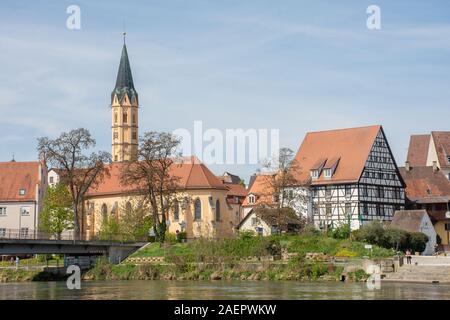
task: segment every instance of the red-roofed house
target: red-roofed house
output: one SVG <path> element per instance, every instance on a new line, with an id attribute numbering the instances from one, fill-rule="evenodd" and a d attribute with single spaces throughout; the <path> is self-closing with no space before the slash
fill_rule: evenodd
<path id="1" fill-rule="evenodd" d="M 226 172 L 221 176 L 216 177 L 228 188 L 227 197 L 227 204 L 232 211 L 233 209 L 234 215 L 234 223 L 236 227 L 240 223 L 244 216 L 243 215 L 242 205 L 247 195 L 247 190 L 242 182 L 242 180 L 239 176 Z"/>
<path id="2" fill-rule="evenodd" d="M 47 170 L 44 164 L 40 162 L 20 162 L 13 161 L 9 162 L 0 162 L 0 237 L 8 237 L 8 233 L 19 233 L 24 238 L 31 237 L 38 228 L 39 218 L 39 214 L 41 210 L 46 186 L 46 178 Z"/>
<path id="3" fill-rule="evenodd" d="M 419 135 L 411 135 L 407 159 L 407 163 L 412 167 L 426 166 L 433 167 L 437 167 L 446 178 L 450 180 L 450 131 L 432 131 L 431 134 Z"/>
<path id="4" fill-rule="evenodd" d="M 227 198 L 230 188 L 220 180 L 202 163 L 195 157 L 188 157 L 172 165 L 172 174 L 178 178 L 179 192 L 178 190 L 179 205 L 175 207 L 166 219 L 169 223 L 169 232 L 186 231 L 188 238 L 210 237 L 219 238 L 232 236 L 235 223 L 235 209 L 228 205 Z M 111 215 L 119 217 L 123 208 L 132 203 L 132 198 L 137 196 L 130 196 L 128 192 L 134 189 L 127 186 L 123 186 L 120 181 L 121 163 L 117 162 L 108 166 L 110 175 L 103 180 L 95 189 L 90 189 L 85 198 L 85 213 L 83 221 L 83 231 L 87 236 L 92 236 L 99 231 L 105 218 Z"/>
<path id="5" fill-rule="evenodd" d="M 369 220 L 391 220 L 395 211 L 404 209 L 405 202 L 404 185 L 383 130 L 380 125 L 363 127 L 307 133 L 295 157 L 296 167 L 301 168 L 294 173 L 300 185 L 309 190 L 309 204 L 305 205 L 309 217 L 319 228 L 333 227 L 350 222 L 352 229 L 356 229 Z"/>

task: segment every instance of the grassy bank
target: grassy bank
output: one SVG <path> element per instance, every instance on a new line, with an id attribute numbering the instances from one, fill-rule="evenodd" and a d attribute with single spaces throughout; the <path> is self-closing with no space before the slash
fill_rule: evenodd
<path id="1" fill-rule="evenodd" d="M 320 235 L 282 235 L 266 237 L 257 237 L 243 234 L 239 237 L 231 239 L 213 240 L 202 239 L 187 243 L 179 243 L 165 244 L 153 243 L 134 253 L 130 258 L 164 257 L 163 262 L 157 263 L 135 264 L 126 261 L 119 265 L 112 265 L 101 259 L 94 268 L 83 274 L 85 280 L 222 280 L 262 280 L 337 281 L 344 271 L 343 267 L 329 262 L 307 259 L 307 253 L 319 253 L 325 256 L 343 257 L 355 259 L 366 257 L 375 258 L 393 257 L 394 251 L 373 245 L 372 250 L 365 249 L 365 243 L 350 240 L 337 239 Z M 0 282 L 25 281 L 39 281 L 60 280 L 51 275 L 34 270 L 14 269 L 0 269 Z M 367 276 L 363 271 L 357 269 L 347 273 L 347 279 L 357 281 L 365 280 Z M 278 260 L 272 261 L 262 259 L 266 257 L 279 257 L 286 254 L 290 255 L 290 260 L 282 262 Z"/>
<path id="2" fill-rule="evenodd" d="M 348 240 L 336 239 L 319 235 L 297 235 L 293 236 L 283 235 L 266 237 L 242 236 L 238 238 L 217 240 L 199 240 L 188 243 L 166 244 L 161 245 L 157 243 L 149 245 L 133 254 L 130 258 L 164 257 L 164 263 L 141 264 L 125 263 L 114 266 L 103 261 L 98 263 L 96 267 L 85 274 L 85 279 L 110 280 L 153 280 L 157 279 L 174 280 L 284 280 L 315 281 L 322 280 L 335 281 L 339 280 L 344 268 L 333 263 L 307 259 L 307 253 L 319 253 L 329 257 L 334 256 L 357 259 L 365 257 L 378 258 L 392 257 L 394 251 L 375 246 L 370 250 L 366 249 L 364 243 Z M 362 269 L 347 273 L 348 279 L 358 281 L 366 280 L 367 276 Z M 287 262 L 277 261 L 264 261 L 264 257 L 280 256 L 287 253 L 292 256 Z"/>
<path id="3" fill-rule="evenodd" d="M 134 253 L 131 257 L 165 257 L 169 261 L 179 258 L 193 262 L 203 262 L 209 260 L 235 261 L 247 257 L 259 257 L 271 255 L 279 255 L 284 251 L 303 257 L 308 253 L 322 253 L 329 256 L 351 257 L 360 258 L 364 257 L 379 258 L 390 257 L 395 254 L 392 250 L 379 247 L 374 245 L 371 250 L 365 249 L 365 243 L 349 240 L 351 239 L 337 239 L 320 235 L 278 235 L 266 237 L 243 236 L 237 238 L 217 240 L 208 240 L 204 239 L 188 243 L 181 243 L 169 245 L 152 244 Z"/>

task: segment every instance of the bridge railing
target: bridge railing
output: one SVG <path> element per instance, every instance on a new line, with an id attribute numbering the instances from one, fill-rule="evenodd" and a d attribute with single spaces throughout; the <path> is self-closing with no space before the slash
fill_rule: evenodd
<path id="1" fill-rule="evenodd" d="M 120 242 L 124 243 L 129 242 L 143 242 L 147 241 L 146 237 L 138 238 L 134 237 L 130 237 L 130 235 L 119 233 L 120 234 L 114 233 L 109 234 L 101 233 L 97 233 L 93 235 L 83 235 L 80 237 L 74 237 L 74 231 L 66 231 L 62 232 L 59 236 L 54 234 L 37 230 L 4 229 L 0 229 L 0 240 L 4 239 L 17 240 L 55 240 L 86 241 L 116 242 Z"/>
<path id="2" fill-rule="evenodd" d="M 60 236 L 50 233 L 37 230 L 27 229 L 0 229 L 0 239 L 12 239 L 35 240 L 74 240 L 74 235 L 73 231 L 64 231 Z"/>

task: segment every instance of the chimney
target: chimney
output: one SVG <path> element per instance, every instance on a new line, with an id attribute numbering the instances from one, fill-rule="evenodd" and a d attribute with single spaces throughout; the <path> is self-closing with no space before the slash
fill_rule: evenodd
<path id="1" fill-rule="evenodd" d="M 438 170 L 438 168 L 437 161 L 434 161 L 432 162 L 433 166 L 433 172 L 437 172 Z"/>
<path id="2" fill-rule="evenodd" d="M 405 170 L 408 172 L 411 170 L 409 161 L 405 161 Z"/>

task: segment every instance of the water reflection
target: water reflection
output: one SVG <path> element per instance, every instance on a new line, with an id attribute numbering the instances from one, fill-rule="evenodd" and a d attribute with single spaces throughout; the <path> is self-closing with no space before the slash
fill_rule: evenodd
<path id="1" fill-rule="evenodd" d="M 22 299 L 55 300 L 59 299 L 66 300 L 86 299 L 90 300 L 101 299 L 118 299 L 122 300 L 135 299 L 246 299 L 252 300 L 263 299 L 296 299 L 302 300 L 329 299 L 429 299 L 450 300 L 450 285 L 446 285 L 403 283 L 382 283 L 380 290 L 369 290 L 364 283 L 328 283 L 249 281 L 87 281 L 82 283 L 82 290 L 68 290 L 64 282 L 43 282 L 9 283 L 0 285 L 0 299 Z"/>

